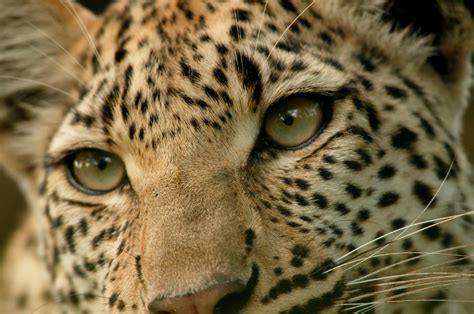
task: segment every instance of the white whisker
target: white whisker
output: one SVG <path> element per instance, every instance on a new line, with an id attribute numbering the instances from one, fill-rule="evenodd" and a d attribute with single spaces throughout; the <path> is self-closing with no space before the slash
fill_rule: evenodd
<path id="1" fill-rule="evenodd" d="M 266 0 L 265 3 L 264 7 L 260 21 L 258 30 L 257 35 L 255 42 L 255 47 L 253 52 L 255 53 L 256 48 L 259 41 L 260 34 L 263 27 L 263 23 L 264 21 L 269 0 Z"/>
<path id="2" fill-rule="evenodd" d="M 69 97 L 74 100 L 78 99 L 75 97 L 71 94 L 65 91 L 50 84 L 45 83 L 40 81 L 21 77 L 12 76 L 4 75 L 0 75 L 0 79 L 18 80 L 26 82 L 33 83 L 49 88 Z"/>
<path id="3" fill-rule="evenodd" d="M 76 65 L 78 65 L 84 72 L 88 71 L 86 69 L 73 55 L 62 45 L 50 35 L 36 26 L 30 22 L 27 22 L 32 28 L 39 32 L 47 38 L 52 42 L 59 48 L 68 56 L 73 60 Z"/>
<path id="4" fill-rule="evenodd" d="M 462 217 L 470 215 L 474 215 L 474 212 L 468 212 L 464 213 L 455 215 L 432 219 L 416 223 L 410 226 L 405 226 L 382 235 L 368 242 L 367 242 L 355 249 L 350 251 L 337 259 L 336 258 L 336 263 L 352 254 L 357 251 L 381 239 L 391 235 L 401 230 L 420 225 L 433 222 L 440 222 L 437 224 L 441 224 Z M 326 271 L 324 272 L 326 273 L 330 272 L 344 266 L 347 262 L 335 266 L 335 267 Z M 388 242 L 388 243 L 383 245 L 385 246 L 392 242 Z M 401 238 L 396 241 L 402 240 L 404 238 Z M 374 248 L 367 251 L 373 250 L 377 248 Z M 366 252 L 360 253 L 363 254 L 368 253 Z M 413 235 L 410 234 L 406 236 Z M 430 225 L 430 227 L 434 225 Z"/>
<path id="5" fill-rule="evenodd" d="M 54 58 L 48 55 L 37 48 L 33 46 L 31 48 L 37 52 L 39 54 L 49 59 L 59 67 L 67 74 L 78 81 L 83 87 L 87 86 L 87 83 L 80 78 L 76 75 L 70 70 L 65 67 L 64 65 L 59 62 Z"/>
<path id="6" fill-rule="evenodd" d="M 104 64 L 103 60 L 93 39 L 90 33 L 84 23 L 81 19 L 77 11 L 74 7 L 70 0 L 61 0 L 61 2 L 66 9 L 72 14 L 84 35 L 85 35 L 89 43 L 94 51 L 94 55 L 96 56 L 100 66 L 104 69 Z"/>
<path id="7" fill-rule="evenodd" d="M 270 50 L 270 51 L 266 58 L 266 61 L 269 61 L 268 60 L 278 44 L 280 42 L 287 32 L 299 19 L 316 1 L 317 0 L 313 0 L 310 4 L 305 7 L 295 18 L 286 28 L 282 33 Z"/>
<path id="8" fill-rule="evenodd" d="M 414 226 L 416 222 L 432 204 L 442 189 L 444 185 L 452 170 L 453 165 L 456 158 L 454 157 L 448 170 L 444 178 L 440 184 L 436 192 L 428 203 L 409 225 L 403 227 L 393 231 L 390 233 L 401 231 L 400 233 L 395 236 L 396 237 L 378 249 L 362 261 L 352 266 L 348 270 L 349 270 L 363 263 L 369 259 L 374 255 L 382 251 L 386 248 L 391 244 L 399 240 L 403 239 L 407 237 L 415 234 L 426 229 L 434 226 L 435 225 L 430 225 L 421 229 L 420 229 L 415 232 L 409 234 L 409 235 L 402 237 L 403 234 L 410 228 Z M 359 250 L 356 248 L 354 251 Z"/>

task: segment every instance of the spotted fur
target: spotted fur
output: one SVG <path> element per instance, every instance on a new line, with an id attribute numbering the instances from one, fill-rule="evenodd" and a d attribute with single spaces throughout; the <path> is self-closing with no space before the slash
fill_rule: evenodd
<path id="1" fill-rule="evenodd" d="M 147 312 L 147 305 L 156 298 L 177 297 L 204 290 L 219 281 L 216 275 L 247 283 L 246 291 L 219 305 L 222 313 L 325 313 L 340 311 L 390 313 L 472 313 L 472 216 L 474 208 L 474 178 L 460 143 L 461 117 L 466 106 L 472 77 L 470 62 L 474 46 L 472 6 L 469 1 L 436 1 L 426 2 L 394 0 L 268 1 L 118 1 L 99 16 L 67 1 L 1 0 L 0 15 L 0 161 L 20 182 L 32 210 L 12 241 L 1 268 L 0 308 L 7 311 L 122 312 Z M 278 100 L 295 93 L 310 93 L 322 98 L 332 109 L 332 117 L 325 129 L 309 144 L 297 150 L 279 150 L 261 139 L 262 120 L 268 108 Z M 122 188 L 103 195 L 88 195 L 69 184 L 63 160 L 69 153 L 84 148 L 97 148 L 118 154 L 126 165 L 128 182 Z"/>

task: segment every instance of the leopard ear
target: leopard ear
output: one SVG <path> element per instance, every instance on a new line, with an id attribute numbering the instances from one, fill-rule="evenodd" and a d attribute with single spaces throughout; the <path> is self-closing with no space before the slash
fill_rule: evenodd
<path id="1" fill-rule="evenodd" d="M 0 0 L 0 162 L 16 174 L 31 177 L 35 175 L 35 171 L 42 162 L 42 156 L 47 146 L 48 139 L 58 126 L 64 114 L 77 97 L 80 85 L 79 81 L 83 72 L 82 67 L 74 50 L 75 45 L 86 40 L 86 30 L 96 23 L 96 17 L 69 0 Z"/>
<path id="2" fill-rule="evenodd" d="M 428 57 L 427 62 L 442 78 L 447 83 L 459 83 L 469 76 L 471 57 L 474 51 L 474 2 L 470 0 L 386 0 L 383 5 L 383 19 L 391 23 L 394 30 L 406 29 L 414 36 L 429 36 L 433 47 L 433 51 L 432 55 Z"/>

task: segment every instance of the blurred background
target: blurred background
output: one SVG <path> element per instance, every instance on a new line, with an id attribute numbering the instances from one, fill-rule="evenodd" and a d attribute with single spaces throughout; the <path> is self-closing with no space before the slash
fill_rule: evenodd
<path id="1" fill-rule="evenodd" d="M 6 174 L 1 165 L 0 166 L 0 254 L 1 256 L 2 249 L 12 231 L 17 225 L 22 215 L 26 209 L 26 205 L 19 190 L 15 184 Z M 471 105 L 465 117 L 464 143 L 472 164 L 474 164 L 474 95 L 471 101 Z M 94 0 L 78 0 L 86 6 L 100 14 L 111 0 L 104 0 L 100 1 Z M 474 94 L 474 87 L 471 93 Z"/>

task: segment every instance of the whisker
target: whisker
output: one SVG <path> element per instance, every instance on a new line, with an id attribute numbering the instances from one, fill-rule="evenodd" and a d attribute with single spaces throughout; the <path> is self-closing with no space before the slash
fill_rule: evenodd
<path id="1" fill-rule="evenodd" d="M 442 181 L 437 190 L 431 199 L 421 212 L 418 214 L 408 226 L 411 227 L 426 211 L 432 204 L 435 200 L 439 194 L 447 180 L 453 168 L 454 163 L 456 159 L 456 156 L 454 156 L 450 165 L 450 166 L 447 171 L 445 176 Z M 407 229 L 405 229 L 400 232 L 400 234 L 396 236 L 394 240 L 396 240 L 404 234 Z"/>
<path id="2" fill-rule="evenodd" d="M 52 300 L 45 303 L 35 308 L 31 311 L 31 314 L 37 313 L 41 313 L 40 311 L 44 308 L 50 304 L 54 304 L 61 300 L 61 297 L 57 296 L 59 297 L 52 297 Z M 105 300 L 109 300 L 111 298 L 101 295 L 92 294 L 86 293 L 79 293 L 75 294 L 68 294 L 67 296 L 69 297 L 74 296 L 72 297 L 88 296 L 105 299 Z"/>
<path id="3" fill-rule="evenodd" d="M 93 39 L 90 33 L 84 23 L 81 19 L 77 11 L 74 7 L 70 0 L 61 0 L 61 2 L 66 9 L 72 14 L 84 35 L 85 35 L 89 43 L 94 51 L 94 55 L 96 56 L 101 68 L 105 69 L 103 60 Z"/>
<path id="4" fill-rule="evenodd" d="M 38 53 L 49 59 L 59 67 L 67 74 L 76 79 L 82 86 L 86 87 L 87 85 L 87 83 L 81 79 L 71 71 L 65 67 L 65 66 L 60 63 L 54 58 L 48 55 L 37 48 L 32 46 L 31 48 L 37 52 Z"/>
<path id="5" fill-rule="evenodd" d="M 268 60 L 278 44 L 280 42 L 287 32 L 299 19 L 316 1 L 317 0 L 313 0 L 310 4 L 305 7 L 293 20 L 286 28 L 282 33 L 270 50 L 270 51 L 267 56 L 265 61 L 269 61 Z"/>
<path id="6" fill-rule="evenodd" d="M 346 306 L 351 303 L 355 303 L 357 305 L 341 310 L 344 311 L 353 311 L 363 306 L 370 306 L 370 309 L 374 308 L 379 305 L 390 303 L 396 299 L 406 295 L 414 294 L 419 292 L 437 288 L 451 286 L 455 284 L 471 282 L 474 281 L 471 279 L 469 280 L 458 280 L 440 281 L 436 281 L 415 285 L 403 285 L 396 287 L 388 289 L 378 291 L 355 297 L 348 300 L 349 302 Z M 412 290 L 391 296 L 379 301 L 361 302 L 357 302 L 357 301 L 368 297 L 372 297 L 383 293 L 387 293 L 392 291 L 396 291 L 402 289 L 411 288 L 413 287 L 417 287 L 417 289 Z M 356 313 L 364 313 L 361 311 L 366 311 L 365 309 L 361 309 Z M 432 286 L 425 287 L 430 284 Z M 397 300 L 402 302 L 405 300 Z"/>
<path id="7" fill-rule="evenodd" d="M 405 226 L 382 235 L 364 244 L 359 246 L 358 248 L 354 249 L 340 257 L 335 260 L 336 263 L 352 254 L 361 249 L 381 239 L 391 235 L 403 229 L 416 226 L 421 225 L 428 223 L 442 221 L 439 223 L 444 223 L 462 217 L 469 215 L 474 215 L 474 212 L 468 212 L 464 213 L 455 215 L 432 219 L 416 223 L 410 226 Z M 326 273 L 330 272 L 346 265 L 347 262 L 343 262 L 345 263 L 338 264 L 333 268 L 330 269 L 325 272 Z M 373 247 L 351 258 L 355 258 L 367 253 L 380 247 Z M 386 246 L 394 240 L 391 240 L 387 243 L 383 244 L 383 246 Z M 401 239 L 397 239 L 397 241 L 404 239 L 402 237 Z M 412 235 L 411 233 L 407 236 Z M 432 227 L 433 225 L 428 226 Z"/>
<path id="8" fill-rule="evenodd" d="M 364 299 L 368 297 L 372 297 L 376 296 L 380 294 L 387 293 L 403 289 L 404 290 L 409 288 L 418 287 L 423 287 L 435 284 L 437 286 L 440 284 L 456 283 L 461 282 L 466 282 L 473 281 L 473 279 L 461 279 L 463 280 L 457 279 L 453 280 L 452 278 L 448 280 L 428 280 L 424 282 L 416 282 L 405 284 L 401 284 L 397 286 L 384 289 L 354 297 L 349 299 L 350 302 L 354 301 L 358 301 Z M 380 286 L 379 284 L 374 286 Z M 399 296 L 397 295 L 391 297 Z M 397 283 L 392 283 L 395 284 Z"/>
<path id="9" fill-rule="evenodd" d="M 370 277 L 384 271 L 394 267 L 398 265 L 402 265 L 402 264 L 428 256 L 434 254 L 428 253 L 424 255 L 418 255 L 401 261 L 384 267 L 352 281 L 351 282 L 356 284 L 357 283 L 358 283 L 363 279 Z M 450 260 L 451 263 L 469 258 L 469 256 L 465 256 L 458 259 L 456 259 Z"/>
<path id="10" fill-rule="evenodd" d="M 30 22 L 27 22 L 32 28 L 39 32 L 47 38 L 52 42 L 65 53 L 66 53 L 66 55 L 70 57 L 75 64 L 77 65 L 85 72 L 87 71 L 85 67 L 59 42 L 56 40 L 50 35 Z"/>
<path id="11" fill-rule="evenodd" d="M 258 30 L 257 35 L 255 42 L 255 46 L 253 52 L 254 54 L 256 49 L 256 48 L 259 41 L 260 34 L 263 27 L 263 23 L 264 21 L 269 0 L 266 0 L 264 6 L 262 14 L 260 21 Z"/>
<path id="12" fill-rule="evenodd" d="M 13 76 L 5 75 L 0 75 L 0 79 L 18 80 L 26 82 L 33 83 L 49 88 L 69 97 L 74 100 L 76 100 L 76 97 L 75 97 L 71 94 L 65 91 L 50 84 L 45 83 L 40 81 L 26 78 Z"/>
<path id="13" fill-rule="evenodd" d="M 391 244 L 397 241 L 397 240 L 406 238 L 408 236 L 402 237 L 402 236 L 407 230 L 415 225 L 415 223 L 431 205 L 434 201 L 440 192 L 444 185 L 452 169 L 456 157 L 454 157 L 448 170 L 444 178 L 441 183 L 436 192 L 428 203 L 424 208 L 415 218 L 410 224 L 405 227 L 394 230 L 395 232 L 402 231 L 394 237 L 395 238 L 378 249 L 378 250 L 371 255 L 374 255 L 381 251 L 385 249 Z M 351 266 L 348 270 L 358 266 L 363 263 L 367 260 L 371 258 L 369 255 L 366 259 L 355 265 Z M 434 225 L 430 225 L 426 227 L 417 231 L 417 232 L 407 235 L 410 236 L 425 229 L 432 227 Z M 358 248 L 354 249 L 357 250 Z"/>
<path id="14" fill-rule="evenodd" d="M 449 256 L 466 256 L 464 255 L 457 254 L 441 253 L 444 252 L 465 247 L 472 246 L 474 245 L 474 244 L 467 244 L 436 251 L 413 251 L 395 252 L 379 254 L 373 256 L 370 258 L 374 258 L 383 257 L 400 255 L 415 254 L 425 254 L 430 253 L 434 255 Z M 336 268 L 333 269 L 338 268 L 364 260 L 366 258 L 358 258 L 360 259 L 351 260 L 335 267 Z M 330 273 L 331 270 L 326 271 Z"/>
<path id="15" fill-rule="evenodd" d="M 474 275 L 473 273 L 467 273 L 445 272 L 430 272 L 416 273 L 412 273 L 408 272 L 408 273 L 401 274 L 382 277 L 379 277 L 367 280 L 357 283 L 357 285 L 362 284 L 364 284 L 378 281 L 382 281 L 390 279 L 403 278 L 415 276 L 429 276 L 434 275 L 455 276 L 469 276 Z M 353 283 L 349 283 L 346 285 L 356 285 Z"/>

